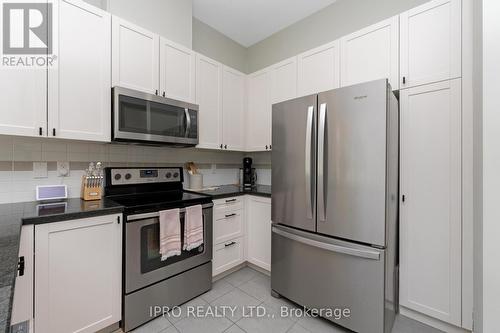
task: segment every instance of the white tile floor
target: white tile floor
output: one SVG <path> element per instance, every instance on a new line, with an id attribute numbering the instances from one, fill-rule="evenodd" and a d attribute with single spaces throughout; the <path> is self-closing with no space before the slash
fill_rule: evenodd
<path id="1" fill-rule="evenodd" d="M 270 281 L 269 277 L 246 266 L 238 271 L 233 273 L 214 283 L 212 290 L 192 300 L 181 306 L 180 316 L 176 317 L 170 316 L 160 317 L 136 329 L 132 333 L 196 333 L 200 332 L 207 333 L 225 332 L 230 333 L 246 332 L 279 333 L 283 332 L 296 333 L 313 333 L 334 332 L 338 333 L 349 332 L 326 320 L 317 318 L 306 317 L 296 318 L 298 317 L 285 318 L 278 316 L 281 306 L 297 307 L 283 298 L 279 299 L 273 298 L 270 294 Z M 438 333 L 439 331 L 423 324 L 398 315 L 392 333 Z M 238 310 L 219 317 L 211 316 L 200 318 L 188 315 L 186 309 L 190 306 L 199 306 L 203 309 L 214 308 L 221 305 L 230 306 L 237 306 Z M 252 305 L 258 305 L 264 307 L 267 314 L 275 315 L 274 318 L 243 315 L 242 307 L 246 308 Z"/>

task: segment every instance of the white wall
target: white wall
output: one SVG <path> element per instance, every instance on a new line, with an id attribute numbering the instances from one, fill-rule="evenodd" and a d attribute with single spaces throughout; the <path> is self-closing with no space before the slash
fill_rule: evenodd
<path id="1" fill-rule="evenodd" d="M 483 332 L 498 332 L 500 325 L 500 193 L 500 102 L 499 96 L 500 88 L 500 0 L 483 0 L 483 124 Z"/>

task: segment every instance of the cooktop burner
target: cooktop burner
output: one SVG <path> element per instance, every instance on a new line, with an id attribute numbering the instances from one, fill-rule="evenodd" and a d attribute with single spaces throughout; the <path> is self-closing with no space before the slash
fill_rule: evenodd
<path id="1" fill-rule="evenodd" d="M 105 168 L 105 196 L 119 204 L 124 206 L 126 210 L 126 214 L 133 214 L 173 208 L 180 208 L 192 205 L 211 203 L 211 196 L 183 191 L 183 172 L 182 168 L 165 167 L 163 168 L 153 167 L 151 168 Z"/>

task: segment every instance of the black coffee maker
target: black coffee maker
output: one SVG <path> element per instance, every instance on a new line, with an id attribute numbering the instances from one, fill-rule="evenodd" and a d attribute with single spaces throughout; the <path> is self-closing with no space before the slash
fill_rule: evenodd
<path id="1" fill-rule="evenodd" d="M 252 158 L 248 157 L 244 157 L 246 158 L 243 158 L 243 167 L 241 171 L 242 172 L 241 183 L 245 189 L 250 189 L 256 186 L 257 174 L 256 176 L 255 168 L 252 168 Z"/>

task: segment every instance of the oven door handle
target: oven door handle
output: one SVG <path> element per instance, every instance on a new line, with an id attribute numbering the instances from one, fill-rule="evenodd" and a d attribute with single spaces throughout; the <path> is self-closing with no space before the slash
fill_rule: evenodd
<path id="1" fill-rule="evenodd" d="M 127 221 L 133 221 L 151 218 L 158 217 L 160 216 L 159 211 L 155 212 L 147 213 L 131 215 L 127 216 Z M 213 203 L 208 203 L 210 204 L 206 204 L 202 205 L 202 209 L 205 209 L 213 207 Z M 187 210 L 184 208 L 180 208 L 179 211 L 181 213 L 185 212 Z"/>

